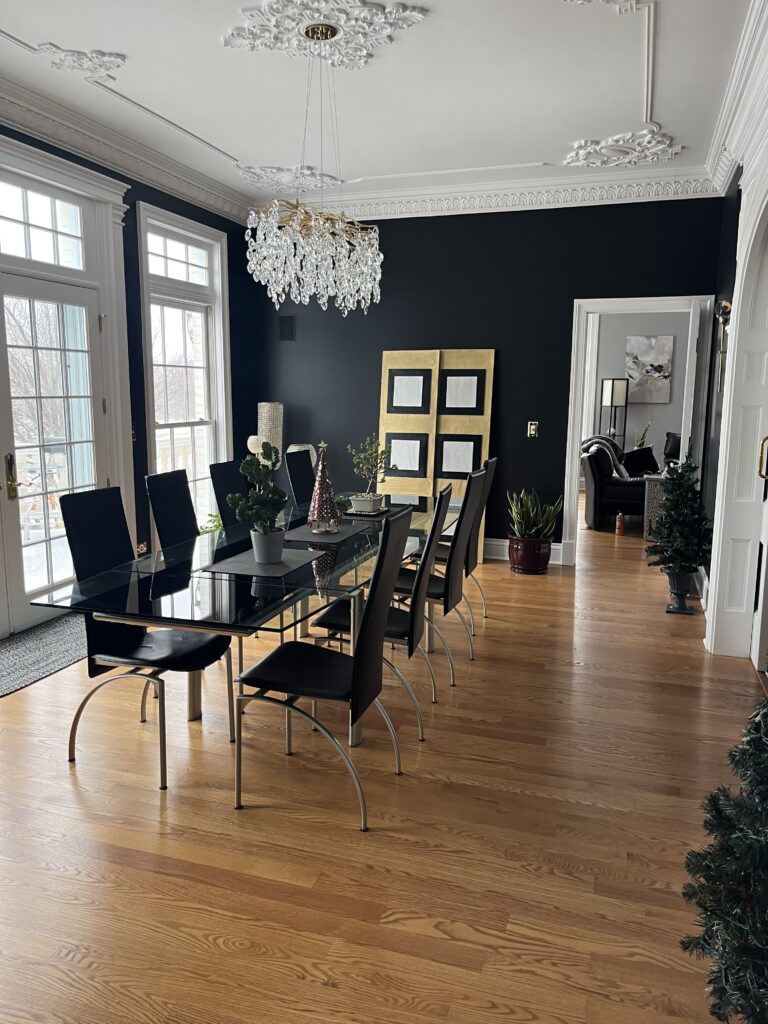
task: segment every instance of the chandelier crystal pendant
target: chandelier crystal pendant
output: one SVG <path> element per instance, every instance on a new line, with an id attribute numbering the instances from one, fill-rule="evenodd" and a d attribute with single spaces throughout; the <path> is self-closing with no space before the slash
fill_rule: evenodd
<path id="1" fill-rule="evenodd" d="M 376 225 L 363 224 L 347 217 L 343 209 L 343 182 L 341 174 L 334 73 L 331 65 L 324 77 L 323 67 L 326 62 L 323 47 L 338 33 L 336 27 L 328 24 L 312 24 L 305 29 L 305 34 L 315 45 L 315 54 L 310 61 L 307 83 L 306 109 L 300 168 L 310 170 L 304 163 L 314 77 L 319 78 L 320 165 L 319 169 L 320 199 L 317 206 L 305 200 L 306 178 L 299 175 L 295 201 L 277 197 L 265 207 L 251 210 L 247 222 L 247 269 L 256 281 L 264 285 L 276 309 L 288 298 L 306 305 L 314 296 L 324 311 L 331 299 L 344 317 L 358 306 L 366 313 L 371 302 L 379 303 L 382 256 L 379 247 L 379 233 Z M 324 135 L 326 92 L 332 139 L 337 162 L 338 211 L 323 211 L 326 176 L 324 165 Z"/>

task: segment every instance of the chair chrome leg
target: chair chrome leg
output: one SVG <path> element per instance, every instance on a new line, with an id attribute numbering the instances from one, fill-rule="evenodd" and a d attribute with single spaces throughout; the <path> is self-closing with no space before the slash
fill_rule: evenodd
<path id="1" fill-rule="evenodd" d="M 432 703 L 437 705 L 437 694 L 435 674 L 428 656 L 422 645 L 418 645 L 417 649 L 425 663 L 430 677 L 432 690 Z"/>
<path id="2" fill-rule="evenodd" d="M 468 610 L 471 633 L 473 637 L 476 635 L 473 610 L 471 605 L 468 599 L 465 594 L 462 594 L 462 600 L 466 605 Z"/>
<path id="3" fill-rule="evenodd" d="M 461 621 L 467 633 L 469 645 L 469 660 L 474 661 L 474 649 L 472 635 L 468 622 L 457 606 L 453 609 Z"/>
<path id="4" fill-rule="evenodd" d="M 293 752 L 292 749 L 292 728 L 291 707 L 288 703 L 285 708 L 285 752 L 286 756 L 291 756 Z"/>
<path id="5" fill-rule="evenodd" d="M 234 707 L 233 678 L 232 661 L 231 650 L 228 648 L 224 656 L 225 660 L 227 684 L 228 713 L 230 742 L 235 742 Z"/>
<path id="6" fill-rule="evenodd" d="M 147 698 L 151 685 L 150 681 L 147 681 L 144 686 L 142 692 L 140 711 L 140 723 L 146 723 L 146 708 Z"/>
<path id="7" fill-rule="evenodd" d="M 160 771 L 160 790 L 167 790 L 166 734 L 165 715 L 165 681 L 159 678 L 155 686 L 158 697 L 158 715 Z"/>
<path id="8" fill-rule="evenodd" d="M 416 711 L 418 726 L 418 740 L 423 742 L 425 738 L 424 733 L 423 717 L 416 695 L 404 674 L 390 661 L 386 658 L 383 658 L 383 662 L 398 679 L 406 691 L 412 702 Z"/>
<path id="9" fill-rule="evenodd" d="M 389 731 L 392 740 L 395 756 L 395 775 L 402 775 L 400 750 L 395 729 L 390 717 L 378 698 L 375 698 L 374 703 L 382 716 Z"/>
<path id="10" fill-rule="evenodd" d="M 483 618 L 487 618 L 487 608 L 486 597 L 483 589 L 480 583 L 474 575 L 475 574 L 470 574 L 470 577 L 473 581 L 480 594 L 481 599 L 482 603 L 483 613 Z"/>
<path id="11" fill-rule="evenodd" d="M 456 681 L 455 666 L 452 653 L 441 631 L 433 621 L 432 624 L 432 628 L 440 640 L 445 650 L 449 662 L 450 674 L 450 687 L 456 687 Z"/>

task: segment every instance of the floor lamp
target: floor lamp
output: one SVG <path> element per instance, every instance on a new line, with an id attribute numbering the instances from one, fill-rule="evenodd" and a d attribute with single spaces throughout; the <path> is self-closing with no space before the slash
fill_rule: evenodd
<path id="1" fill-rule="evenodd" d="M 606 434 L 623 447 L 625 443 L 628 394 L 628 386 L 629 382 L 627 378 L 610 378 L 602 379 L 601 396 L 600 433 Z M 607 414 L 608 426 L 604 430 L 603 423 Z M 623 417 L 618 415 L 623 410 Z M 621 423 L 621 430 L 617 429 Z"/>

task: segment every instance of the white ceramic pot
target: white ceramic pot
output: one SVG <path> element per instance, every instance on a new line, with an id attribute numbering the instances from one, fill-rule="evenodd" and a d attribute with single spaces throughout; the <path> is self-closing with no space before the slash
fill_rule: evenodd
<path id="1" fill-rule="evenodd" d="M 372 513 L 378 511 L 382 508 L 384 500 L 384 495 L 377 494 L 375 495 L 353 495 L 350 499 L 352 503 L 352 512 Z"/>
<path id="2" fill-rule="evenodd" d="M 250 531 L 255 562 L 263 564 L 279 563 L 282 559 L 285 531 L 280 530 L 265 534 Z"/>

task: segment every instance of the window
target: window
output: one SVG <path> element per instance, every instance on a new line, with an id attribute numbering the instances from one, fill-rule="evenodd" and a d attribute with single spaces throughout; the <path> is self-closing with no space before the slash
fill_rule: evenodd
<path id="1" fill-rule="evenodd" d="M 210 463 L 230 458 L 229 356 L 226 326 L 226 238 L 223 234 L 140 204 L 140 219 L 142 243 L 142 276 L 145 325 L 145 358 L 150 472 L 185 469 L 199 526 L 207 525 L 208 516 L 217 511 L 210 481 Z"/>
<path id="2" fill-rule="evenodd" d="M 78 270 L 83 270 L 83 241 L 81 208 L 78 204 L 60 199 L 47 194 L 0 180 L 0 254 L 28 259 Z"/>

